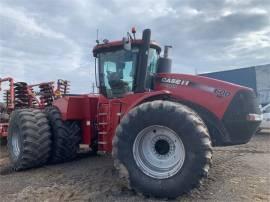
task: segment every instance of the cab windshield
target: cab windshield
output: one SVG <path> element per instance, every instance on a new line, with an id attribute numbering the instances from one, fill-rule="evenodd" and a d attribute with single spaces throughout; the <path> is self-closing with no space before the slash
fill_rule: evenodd
<path id="1" fill-rule="evenodd" d="M 133 91 L 134 83 L 139 52 L 139 48 L 134 48 L 129 51 L 123 49 L 110 52 L 105 52 L 98 54 L 99 62 L 99 69 L 101 93 L 108 97 L 108 98 L 112 98 L 123 97 L 124 95 Z M 156 70 L 158 55 L 157 51 L 152 48 L 149 51 L 148 63 L 146 85 L 150 85 L 150 79 L 152 75 L 156 72 Z"/>

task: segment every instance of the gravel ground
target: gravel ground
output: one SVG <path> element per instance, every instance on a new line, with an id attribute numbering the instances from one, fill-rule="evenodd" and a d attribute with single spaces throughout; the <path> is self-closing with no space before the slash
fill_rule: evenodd
<path id="1" fill-rule="evenodd" d="M 110 156 L 82 156 L 75 161 L 63 164 L 55 165 L 49 165 L 41 168 L 33 169 L 22 172 L 14 172 L 9 168 L 9 164 L 6 147 L 1 147 L 0 164 L 0 201 L 93 201 L 162 201 L 155 199 L 147 198 L 137 195 L 133 192 L 127 189 L 122 182 L 118 179 L 113 166 L 113 162 Z M 214 149 L 213 160 L 213 165 L 210 170 L 209 177 L 205 180 L 203 185 L 198 189 L 193 190 L 190 194 L 180 197 L 175 201 L 270 201 L 270 134 L 261 134 L 253 137 L 252 141 L 245 145 L 221 148 L 219 147 Z"/>

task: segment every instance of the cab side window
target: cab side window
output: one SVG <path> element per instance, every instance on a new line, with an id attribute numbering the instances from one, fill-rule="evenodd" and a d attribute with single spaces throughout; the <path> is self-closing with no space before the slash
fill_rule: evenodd
<path id="1" fill-rule="evenodd" d="M 151 48 L 149 49 L 148 62 L 146 76 L 146 88 L 151 89 L 153 86 L 153 78 L 156 72 L 157 67 L 158 55 L 157 51 L 155 49 Z"/>

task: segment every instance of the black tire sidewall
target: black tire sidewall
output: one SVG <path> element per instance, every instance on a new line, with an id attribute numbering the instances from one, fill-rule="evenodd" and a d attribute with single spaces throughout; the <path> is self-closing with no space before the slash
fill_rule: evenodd
<path id="1" fill-rule="evenodd" d="M 50 159 L 50 163 L 61 163 L 69 161 L 75 158 L 76 158 L 79 146 L 79 142 L 80 137 L 78 133 L 73 133 L 71 130 L 71 124 L 76 122 L 72 121 L 63 121 L 59 109 L 56 107 L 52 106 L 46 108 L 45 111 L 51 127 L 52 139 L 52 150 Z"/>
<path id="2" fill-rule="evenodd" d="M 45 115 L 41 110 L 35 109 L 27 108 L 29 109 L 21 109 L 13 111 L 9 122 L 8 133 L 8 151 L 11 162 L 13 169 L 17 170 L 22 170 L 39 166 L 44 165 L 47 161 L 50 154 L 50 139 L 49 126 Z M 14 149 L 12 144 L 13 134 L 17 132 L 18 138 L 18 146 L 21 148 L 17 157 L 14 153 Z"/>
<path id="3" fill-rule="evenodd" d="M 24 150 L 24 146 L 22 140 L 23 139 L 22 136 L 23 135 L 21 125 L 21 120 L 19 112 L 21 111 L 17 110 L 12 113 L 11 118 L 12 121 L 10 121 L 8 129 L 7 143 L 7 145 L 9 152 L 10 155 L 9 155 L 11 162 L 14 166 L 15 167 L 21 162 L 23 153 L 21 152 Z M 19 144 L 20 151 L 19 155 L 16 157 L 14 153 L 12 142 L 13 134 L 14 132 L 18 133 L 18 146 Z"/>

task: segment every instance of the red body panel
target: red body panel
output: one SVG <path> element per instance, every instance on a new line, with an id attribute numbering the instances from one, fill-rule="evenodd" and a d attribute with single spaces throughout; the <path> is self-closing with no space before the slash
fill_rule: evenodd
<path id="1" fill-rule="evenodd" d="M 93 137 L 94 133 L 94 122 L 96 119 L 99 96 L 93 95 L 83 95 L 81 96 L 70 96 L 64 97 L 55 101 L 54 102 L 54 106 L 59 107 L 57 108 L 61 111 L 63 120 L 77 120 L 81 121 L 82 134 L 82 143 L 85 144 L 91 144 L 91 137 Z"/>

